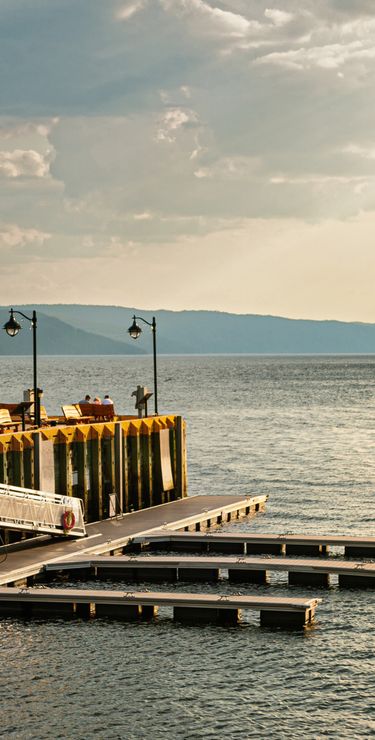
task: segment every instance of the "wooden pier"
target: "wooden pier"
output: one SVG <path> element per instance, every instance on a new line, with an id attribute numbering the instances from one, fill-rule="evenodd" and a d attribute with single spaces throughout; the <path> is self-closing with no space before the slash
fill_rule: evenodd
<path id="1" fill-rule="evenodd" d="M 191 552 L 224 553 L 247 555 L 253 554 L 298 555 L 311 557 L 328 555 L 331 546 L 342 549 L 347 557 L 366 557 L 375 558 L 375 537 L 369 537 L 330 535 L 276 534 L 266 534 L 246 532 L 232 533 L 214 532 L 210 531 L 203 534 L 192 532 L 173 532 L 159 531 L 146 536 L 135 536 L 129 546 L 136 550 L 144 549 L 159 550 L 157 549 Z"/>
<path id="2" fill-rule="evenodd" d="M 46 491 L 66 496 L 75 496 L 83 500 L 87 522 L 93 522 L 117 514 L 134 511 L 173 501 L 187 496 L 186 450 L 185 442 L 186 428 L 184 419 L 177 415 L 163 415 L 155 417 L 139 418 L 118 416 L 112 421 L 70 424 L 63 419 L 53 419 L 53 426 L 44 426 L 40 429 L 15 432 L 0 430 L 0 483 Z M 6 529 L 2 535 L 7 543 L 16 538 Z"/>
<path id="3" fill-rule="evenodd" d="M 366 563 L 334 560 L 319 562 L 312 560 L 283 558 L 219 557 L 197 557 L 145 556 L 139 557 L 125 556 L 115 557 L 102 557 L 56 562 L 45 566 L 46 573 L 52 575 L 62 572 L 70 578 L 89 579 L 94 578 L 101 579 L 124 580 L 130 582 L 142 582 L 146 581 L 167 582 L 187 581 L 192 582 L 217 582 L 220 576 L 227 572 L 229 581 L 236 583 L 267 583 L 269 572 L 287 572 L 289 585 L 309 585 L 327 588 L 330 584 L 330 576 L 337 576 L 340 587 L 360 588 L 375 587 L 375 563 Z"/>
<path id="4" fill-rule="evenodd" d="M 4 616 L 15 615 L 23 617 L 45 618 L 50 616 L 87 618 L 95 616 L 127 620 L 154 618 L 158 607 L 169 607 L 173 609 L 174 620 L 190 623 L 200 623 L 211 622 L 232 625 L 238 623 L 240 611 L 248 609 L 260 611 L 260 626 L 276 628 L 302 628 L 312 624 L 314 620 L 315 610 L 320 600 L 315 598 L 284 598 L 249 596 L 175 593 L 161 592 L 142 592 L 37 588 L 9 588 L 0 588 L 0 614 Z"/>

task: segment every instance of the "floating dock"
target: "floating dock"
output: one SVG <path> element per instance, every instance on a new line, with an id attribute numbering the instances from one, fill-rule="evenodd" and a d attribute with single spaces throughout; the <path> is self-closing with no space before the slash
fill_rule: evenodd
<path id="1" fill-rule="evenodd" d="M 92 558 L 88 560 L 74 560 L 58 562 L 46 565 L 46 573 L 52 575 L 62 571 L 71 578 L 88 579 L 94 578 L 101 579 L 124 580 L 132 582 L 156 581 L 161 582 L 170 581 L 217 582 L 227 571 L 229 582 L 267 584 L 269 572 L 287 572 L 289 585 L 310 585 L 328 588 L 331 575 L 338 576 L 338 582 L 340 586 L 353 588 L 375 587 L 375 563 L 367 563 L 332 560 L 318 563 L 314 560 L 281 558 L 219 557 L 193 557 L 150 556 L 144 555 L 138 558 L 130 556 Z"/>
<path id="2" fill-rule="evenodd" d="M 302 628 L 312 624 L 314 620 L 315 610 L 320 600 L 315 598 L 284 598 L 249 596 L 175 593 L 161 592 L 142 592 L 37 588 L 11 588 L 0 588 L 0 614 L 39 618 L 49 616 L 78 617 L 87 618 L 94 616 L 128 620 L 139 619 L 149 619 L 155 616 L 158 607 L 169 607 L 173 609 L 174 620 L 191 623 L 199 623 L 212 622 L 224 624 L 237 624 L 241 610 L 250 609 L 260 611 L 260 626 L 284 628 Z"/>
<path id="3" fill-rule="evenodd" d="M 203 534 L 195 532 L 173 532 L 159 531 L 146 536 L 134 536 L 131 546 L 134 550 L 146 548 L 152 550 L 158 549 L 190 552 L 227 553 L 246 555 L 254 554 L 297 555 L 314 557 L 328 555 L 330 546 L 342 548 L 347 557 L 366 557 L 375 558 L 375 537 L 361 537 L 330 535 L 274 534 L 248 533 L 226 533 L 209 531 Z"/>
<path id="4" fill-rule="evenodd" d="M 0 561 L 2 553 L 6 558 L 0 565 L 0 585 L 29 585 L 33 578 L 43 573 L 44 566 L 49 563 L 75 557 L 89 557 L 95 554 L 120 555 L 128 544 L 130 539 L 139 536 L 147 535 L 164 527 L 166 532 L 169 529 L 202 528 L 216 525 L 258 512 L 265 508 L 267 496 L 197 495 L 90 524 L 86 526 L 87 536 L 78 540 L 56 539 L 49 537 L 39 537 L 0 548 Z"/>

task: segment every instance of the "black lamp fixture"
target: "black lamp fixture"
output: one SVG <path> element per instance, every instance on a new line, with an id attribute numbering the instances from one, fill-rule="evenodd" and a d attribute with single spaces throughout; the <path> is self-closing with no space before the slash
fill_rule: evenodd
<path id="1" fill-rule="evenodd" d="M 34 404 L 34 415 L 35 423 L 39 428 L 40 424 L 40 408 L 38 392 L 37 377 L 37 345 L 36 341 L 37 321 L 37 317 L 35 309 L 32 313 L 32 318 L 19 311 L 12 308 L 9 310 L 10 316 L 9 320 L 5 323 L 3 328 L 10 337 L 15 337 L 22 328 L 19 322 L 14 318 L 14 314 L 20 315 L 31 323 L 31 327 L 33 334 L 33 382 Z"/>
<path id="2" fill-rule="evenodd" d="M 152 323 L 143 318 L 138 316 L 133 315 L 133 324 L 128 329 L 129 336 L 134 339 L 138 339 L 142 332 L 141 327 L 137 324 L 137 320 L 139 320 L 150 326 L 152 330 L 153 340 L 153 358 L 154 380 L 154 401 L 155 415 L 158 415 L 157 383 L 157 365 L 156 342 L 156 320 L 154 316 L 152 319 Z"/>

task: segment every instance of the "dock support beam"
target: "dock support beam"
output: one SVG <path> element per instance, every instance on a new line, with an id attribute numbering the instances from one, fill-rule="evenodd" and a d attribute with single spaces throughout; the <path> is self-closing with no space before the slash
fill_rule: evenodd
<path id="1" fill-rule="evenodd" d="M 356 575 L 339 575 L 338 580 L 340 587 L 355 588 L 375 588 L 375 577 L 371 576 L 366 576 L 360 575 L 354 574 Z"/>
<path id="2" fill-rule="evenodd" d="M 291 570 L 288 574 L 288 579 L 289 585 L 305 585 L 321 587 L 325 588 L 329 587 L 329 573 L 303 572 L 291 572 Z"/>
<path id="3" fill-rule="evenodd" d="M 315 557 L 318 556 L 324 556 L 328 554 L 329 550 L 329 545 L 320 545 L 286 544 L 286 555 L 289 556 L 299 555 Z"/>
<path id="4" fill-rule="evenodd" d="M 73 617 L 75 612 L 73 602 L 62 603 L 46 602 L 34 602 L 31 607 L 31 612 L 33 617 L 47 618 L 51 617 Z"/>
<path id="5" fill-rule="evenodd" d="M 228 569 L 228 578 L 230 582 L 237 583 L 250 583 L 263 584 L 267 583 L 267 571 L 263 570 L 244 569 Z"/>
<path id="6" fill-rule="evenodd" d="M 207 624 L 211 623 L 218 624 L 237 624 L 239 617 L 239 613 L 238 609 L 221 609 L 198 607 L 174 607 L 174 620 L 188 624 Z"/>
<path id="7" fill-rule="evenodd" d="M 136 620 L 140 618 L 141 612 L 141 607 L 137 605 L 130 605 L 126 604 L 122 605 L 114 604 L 95 604 L 95 611 L 96 617 L 112 617 L 121 620 Z"/>
<path id="8" fill-rule="evenodd" d="M 306 611 L 292 611 L 282 610 L 278 611 L 268 610 L 260 610 L 260 622 L 262 627 L 285 629 L 290 629 L 303 628 L 312 622 L 314 617 L 313 609 L 306 609 Z"/>
<path id="9" fill-rule="evenodd" d="M 244 544 L 241 542 L 237 543 L 231 542 L 223 542 L 213 541 L 208 543 L 209 547 L 208 549 L 210 553 L 220 553 L 227 554 L 225 553 L 234 554 L 244 554 Z"/>
<path id="10" fill-rule="evenodd" d="M 345 546 L 345 556 L 350 557 L 361 558 L 365 557 L 370 558 L 375 558 L 375 548 L 370 546 L 369 547 L 363 546 Z"/>
<path id="11" fill-rule="evenodd" d="M 278 543 L 276 544 L 272 544 L 264 543 L 266 544 L 258 543 L 251 543 L 247 542 L 246 545 L 246 555 L 259 554 L 269 554 L 278 555 L 283 554 L 284 549 L 283 545 Z"/>

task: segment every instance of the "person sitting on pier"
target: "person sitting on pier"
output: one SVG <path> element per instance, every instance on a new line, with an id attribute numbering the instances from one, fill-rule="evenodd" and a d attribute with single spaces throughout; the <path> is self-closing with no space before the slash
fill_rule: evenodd
<path id="1" fill-rule="evenodd" d="M 104 405 L 113 405 L 113 401 L 108 394 L 106 394 L 102 403 Z"/>
<path id="2" fill-rule="evenodd" d="M 86 394 L 85 398 L 77 403 L 80 405 L 83 404 L 90 404 L 91 402 L 91 396 L 88 394 Z"/>
<path id="3" fill-rule="evenodd" d="M 92 402 L 94 404 L 100 404 L 102 403 L 100 398 L 99 397 L 95 397 Z"/>

